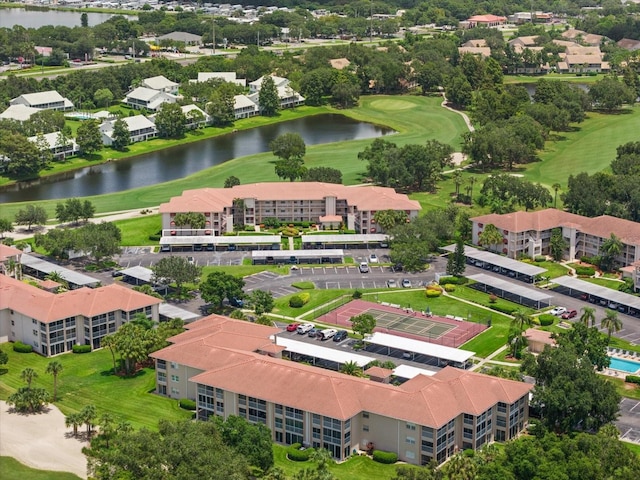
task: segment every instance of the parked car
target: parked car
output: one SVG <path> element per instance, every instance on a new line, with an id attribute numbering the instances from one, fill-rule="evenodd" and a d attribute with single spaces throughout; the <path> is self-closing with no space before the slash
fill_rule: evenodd
<path id="1" fill-rule="evenodd" d="M 194 244 L 194 251 L 202 251 L 203 249 L 203 245 L 201 244 Z"/>
<path id="2" fill-rule="evenodd" d="M 359 269 L 360 273 L 368 273 L 369 271 L 369 267 L 367 263 L 365 262 L 361 262 L 359 266 Z"/>
<path id="3" fill-rule="evenodd" d="M 333 329 L 329 328 L 331 329 L 326 329 L 321 331 L 319 334 L 320 338 L 324 341 L 334 337 L 337 332 L 337 329 Z"/>
<path id="4" fill-rule="evenodd" d="M 314 327 L 315 328 L 311 328 L 308 332 L 308 336 L 311 338 L 314 338 L 320 335 L 320 331 L 319 329 Z"/>
<path id="5" fill-rule="evenodd" d="M 372 253 L 369 257 L 369 263 L 377 263 L 380 261 L 375 253 Z"/>
<path id="6" fill-rule="evenodd" d="M 167 252 L 171 251 L 171 246 L 165 244 L 160 246 L 160 251 L 163 252 Z"/>
<path id="7" fill-rule="evenodd" d="M 395 279 L 389 279 L 387 282 L 387 286 L 390 288 L 397 288 L 397 283 Z"/>
<path id="8" fill-rule="evenodd" d="M 206 248 L 206 251 L 214 251 L 214 245 L 212 244 L 207 244 L 205 248 Z"/>
<path id="9" fill-rule="evenodd" d="M 237 308 L 241 308 L 244 306 L 244 302 L 242 299 L 233 297 L 235 298 L 233 298 L 229 299 L 229 301 L 230 305 Z"/>
<path id="10" fill-rule="evenodd" d="M 567 309 L 564 307 L 555 307 L 549 312 L 551 315 L 558 316 L 562 315 L 567 312 Z"/>
<path id="11" fill-rule="evenodd" d="M 345 330 L 339 330 L 333 337 L 333 341 L 336 342 L 340 342 L 348 338 L 348 332 Z"/>
<path id="12" fill-rule="evenodd" d="M 412 286 L 412 284 L 410 280 L 406 278 L 405 278 L 403 279 L 402 280 L 402 287 L 405 288 L 411 288 Z"/>
<path id="13" fill-rule="evenodd" d="M 286 328 L 287 331 L 290 332 L 295 332 L 300 325 L 299 323 L 290 323 Z"/>
<path id="14" fill-rule="evenodd" d="M 610 302 L 608 305 L 608 308 L 613 310 L 617 310 L 619 307 L 619 305 L 618 304 L 614 302 Z"/>
<path id="15" fill-rule="evenodd" d="M 312 329 L 316 326 L 315 325 L 311 323 L 305 323 L 307 324 L 302 324 L 298 326 L 296 330 L 298 334 L 302 335 L 306 334 Z"/>
<path id="16" fill-rule="evenodd" d="M 564 313 L 561 316 L 562 319 L 570 319 L 576 317 L 578 312 L 576 310 L 572 309 L 570 310 L 568 310 Z"/>

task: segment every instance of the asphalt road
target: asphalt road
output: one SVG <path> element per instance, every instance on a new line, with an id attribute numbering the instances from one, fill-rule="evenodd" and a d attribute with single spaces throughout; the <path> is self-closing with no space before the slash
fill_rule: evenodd
<path id="1" fill-rule="evenodd" d="M 626 441 L 637 443 L 640 443 L 640 401 L 627 398 L 623 398 L 620 404 L 620 417 L 615 423 L 620 432 L 620 439 Z"/>

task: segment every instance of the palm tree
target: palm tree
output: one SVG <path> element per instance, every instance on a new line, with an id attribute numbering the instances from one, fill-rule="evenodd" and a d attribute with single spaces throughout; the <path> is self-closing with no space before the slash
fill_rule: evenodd
<path id="1" fill-rule="evenodd" d="M 65 288 L 68 288 L 68 284 L 66 280 L 64 279 L 60 273 L 56 271 L 51 272 L 45 276 L 45 279 L 53 281 L 60 284 Z"/>
<path id="2" fill-rule="evenodd" d="M 111 414 L 106 412 L 100 416 L 99 421 L 100 431 L 101 435 L 105 438 L 106 444 L 106 448 L 109 448 L 109 440 L 116 431 L 117 427 L 115 423 L 115 420 Z"/>
<path id="3" fill-rule="evenodd" d="M 469 197 L 469 201 L 471 206 L 473 205 L 473 189 L 474 185 L 477 181 L 476 177 L 472 176 L 468 178 L 468 185 L 467 189 Z"/>
<path id="4" fill-rule="evenodd" d="M 457 169 L 453 172 L 452 177 L 455 187 L 456 202 L 459 198 L 460 190 L 460 186 L 463 184 L 464 180 L 462 175 L 462 171 L 459 169 Z"/>
<path id="5" fill-rule="evenodd" d="M 612 267 L 616 257 L 622 252 L 623 244 L 621 240 L 613 233 L 611 233 L 609 238 L 603 242 L 600 248 L 601 258 L 601 265 L 600 265 L 603 270 L 608 270 Z"/>
<path id="6" fill-rule="evenodd" d="M 78 426 L 82 424 L 83 423 L 83 419 L 81 414 L 79 413 L 74 413 L 65 417 L 65 423 L 66 427 L 74 426 L 73 427 L 73 436 L 77 438 L 78 430 Z"/>
<path id="7" fill-rule="evenodd" d="M 28 390 L 31 390 L 31 386 L 34 379 L 38 377 L 38 375 L 36 371 L 29 367 L 26 367 L 21 373 L 21 379 L 27 383 Z"/>
<path id="8" fill-rule="evenodd" d="M 487 246 L 495 246 L 499 244 L 504 240 L 502 234 L 495 225 L 491 224 L 487 224 L 479 237 L 479 241 L 482 245 Z"/>
<path id="9" fill-rule="evenodd" d="M 594 326 L 596 321 L 595 312 L 595 308 L 591 307 L 584 307 L 582 309 L 581 308 L 582 314 L 579 319 L 584 325 L 588 327 L 590 322 L 592 327 Z"/>
<path id="10" fill-rule="evenodd" d="M 115 339 L 113 335 L 105 335 L 101 340 L 101 346 L 109 348 L 112 357 L 113 363 L 113 373 L 116 374 L 117 372 L 117 368 L 115 354 L 115 349 L 116 343 Z"/>
<path id="11" fill-rule="evenodd" d="M 617 311 L 606 309 L 605 312 L 605 316 L 601 322 L 601 327 L 606 329 L 608 334 L 608 340 L 609 342 L 613 332 L 619 332 L 623 327 L 622 320 L 618 318 L 618 314 Z"/>
<path id="12" fill-rule="evenodd" d="M 45 372 L 52 375 L 54 381 L 53 383 L 54 389 L 53 402 L 57 401 L 57 382 L 59 373 L 63 370 L 63 366 L 60 362 L 56 361 L 51 361 L 47 366 Z"/>
<path id="13" fill-rule="evenodd" d="M 81 410 L 80 415 L 82 419 L 82 423 L 86 424 L 87 430 L 87 436 L 90 437 L 93 430 L 93 423 L 97 415 L 97 411 L 95 405 L 87 405 Z"/>
<path id="14" fill-rule="evenodd" d="M 523 331 L 525 330 L 525 326 L 530 327 L 533 323 L 532 317 L 521 310 L 518 310 L 513 313 L 513 318 L 510 325 L 517 327 L 519 330 Z"/>
<path id="15" fill-rule="evenodd" d="M 444 468 L 450 478 L 458 480 L 472 480 L 476 478 L 477 466 L 473 459 L 462 452 L 459 452 L 451 458 Z"/>
<path id="16" fill-rule="evenodd" d="M 362 374 L 361 368 L 359 367 L 355 361 L 348 361 L 344 363 L 340 369 L 340 372 L 345 374 L 348 375 L 360 377 Z"/>
<path id="17" fill-rule="evenodd" d="M 508 338 L 508 344 L 511 350 L 511 355 L 515 358 L 519 358 L 519 354 L 522 350 L 527 344 L 527 341 L 523 334 L 524 333 L 522 330 L 515 327 L 511 327 Z"/>
<path id="18" fill-rule="evenodd" d="M 554 183 L 552 186 L 552 187 L 554 191 L 554 208 L 557 208 L 557 196 L 559 189 L 560 191 L 561 185 L 558 183 Z"/>

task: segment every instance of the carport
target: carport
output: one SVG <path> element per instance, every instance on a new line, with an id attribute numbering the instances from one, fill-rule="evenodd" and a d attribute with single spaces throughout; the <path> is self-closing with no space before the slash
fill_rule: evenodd
<path id="1" fill-rule="evenodd" d="M 543 306 L 550 306 L 551 302 L 552 296 L 541 291 L 526 287 L 501 279 L 485 274 L 478 274 L 467 277 L 477 283 L 470 286 L 488 293 L 492 293 L 502 298 L 524 305 L 539 309 Z"/>
<path id="2" fill-rule="evenodd" d="M 513 272 L 514 274 L 513 278 L 529 283 L 533 283 L 536 276 L 545 273 L 547 270 L 543 268 L 483 250 L 478 249 L 470 246 L 465 246 L 465 255 L 468 262 L 481 268 L 490 269 L 498 268 L 499 273 L 503 274 Z M 455 251 L 455 244 L 441 248 L 445 251 L 451 253 Z"/>
<path id="3" fill-rule="evenodd" d="M 70 289 L 75 289 L 83 287 L 97 287 L 100 282 L 100 280 L 53 263 L 47 261 L 43 259 L 24 253 L 21 256 L 21 262 L 24 273 L 34 276 L 39 279 L 43 279 L 51 273 L 56 272 L 63 279 L 67 282 Z"/>
<path id="4" fill-rule="evenodd" d="M 197 314 L 167 303 L 163 303 L 159 305 L 159 313 L 160 321 L 167 321 L 173 319 L 178 318 L 182 320 L 186 323 L 190 323 L 202 317 Z"/>
<path id="5" fill-rule="evenodd" d="M 252 251 L 252 264 L 296 264 L 303 263 L 301 264 L 344 263 L 344 251 L 341 249 L 330 249 L 326 250 L 289 250 L 267 251 Z"/>
<path id="6" fill-rule="evenodd" d="M 197 236 L 163 236 L 160 241 L 160 247 L 168 247 L 171 252 L 176 247 L 194 247 L 198 245 L 213 251 L 221 249 L 228 250 L 235 250 L 238 246 L 242 249 L 248 249 L 269 250 L 274 249 L 279 250 L 281 238 L 279 235 L 266 235 L 208 236 L 199 235 Z"/>
<path id="7" fill-rule="evenodd" d="M 468 351 L 444 346 L 389 334 L 376 332 L 371 335 L 364 338 L 364 342 L 369 345 L 374 345 L 382 348 L 386 351 L 386 355 L 404 358 L 415 362 L 428 364 L 429 360 L 436 360 L 437 366 L 442 367 L 449 365 L 459 368 L 467 368 L 472 364 L 468 361 L 476 353 Z"/>
<path id="8" fill-rule="evenodd" d="M 389 242 L 388 235 L 384 234 L 318 234 L 309 234 L 301 236 L 303 248 L 314 249 L 324 249 L 328 246 L 345 248 L 359 246 L 367 248 L 373 243 L 376 247 Z"/>
<path id="9" fill-rule="evenodd" d="M 309 360 L 314 366 L 318 366 L 329 369 L 339 371 L 341 366 L 348 362 L 353 362 L 362 368 L 377 359 L 367 356 L 321 346 L 316 344 L 299 341 L 280 336 L 275 336 L 276 344 L 286 348 L 282 355 L 294 360 Z"/>
<path id="10" fill-rule="evenodd" d="M 628 314 L 637 315 L 640 310 L 640 298 L 632 295 L 588 282 L 580 279 L 568 276 L 562 276 L 552 280 L 557 286 L 553 290 L 566 295 L 573 296 L 579 296 L 583 294 L 589 295 L 587 299 L 594 303 L 598 302 L 603 306 L 609 307 L 612 302 L 618 305 L 613 308 L 619 309 L 623 307 L 621 311 Z"/>
<path id="11" fill-rule="evenodd" d="M 128 283 L 132 283 L 136 285 L 147 284 L 152 284 L 153 275 L 153 271 L 151 269 L 141 266 L 136 266 L 121 270 L 118 273 L 124 277 L 123 280 Z"/>
<path id="12" fill-rule="evenodd" d="M 432 370 L 428 370 L 412 366 L 406 365 L 400 365 L 393 370 L 393 375 L 402 379 L 409 380 L 420 374 L 427 376 L 431 376 L 436 374 L 437 372 Z"/>

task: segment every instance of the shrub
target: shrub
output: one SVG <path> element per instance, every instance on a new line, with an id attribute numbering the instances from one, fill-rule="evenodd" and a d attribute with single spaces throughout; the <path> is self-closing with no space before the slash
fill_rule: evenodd
<path id="1" fill-rule="evenodd" d="M 444 285 L 444 290 L 447 292 L 454 292 L 456 288 L 456 286 L 448 283 Z"/>
<path id="2" fill-rule="evenodd" d="M 30 353 L 34 350 L 32 346 L 19 341 L 16 341 L 13 345 L 13 350 L 18 353 Z"/>
<path id="3" fill-rule="evenodd" d="M 387 452 L 378 450 L 374 450 L 372 456 L 374 461 L 385 464 L 395 464 L 398 460 L 398 455 L 393 452 Z"/>
<path id="4" fill-rule="evenodd" d="M 640 384 L 640 376 L 632 375 L 627 375 L 625 378 L 625 382 L 629 383 Z"/>
<path id="5" fill-rule="evenodd" d="M 302 299 L 303 303 L 304 304 L 308 303 L 311 297 L 310 293 L 304 292 L 297 295 Z"/>
<path id="6" fill-rule="evenodd" d="M 91 352 L 91 345 L 73 345 L 72 349 L 73 353 L 82 354 Z"/>
<path id="7" fill-rule="evenodd" d="M 436 298 L 442 295 L 442 290 L 428 289 L 426 291 L 426 297 L 429 298 Z"/>
<path id="8" fill-rule="evenodd" d="M 492 303 L 496 303 L 498 298 L 495 294 L 490 294 L 489 297 L 489 302 Z"/>
<path id="9" fill-rule="evenodd" d="M 251 225 L 245 225 L 244 227 L 244 231 L 250 232 L 254 232 L 255 230 L 255 226 Z"/>
<path id="10" fill-rule="evenodd" d="M 517 309 L 517 307 L 511 306 L 493 304 L 490 307 L 490 308 L 499 312 L 509 315 L 513 314 Z"/>
<path id="11" fill-rule="evenodd" d="M 534 262 L 544 262 L 546 261 L 546 257 L 544 256 L 535 256 L 534 258 Z"/>
<path id="12" fill-rule="evenodd" d="M 459 280 L 458 281 L 458 277 L 452 276 L 445 276 L 440 278 L 438 282 L 441 285 L 450 284 L 457 285 Z"/>
<path id="13" fill-rule="evenodd" d="M 301 449 L 302 447 L 300 443 L 295 443 L 287 448 L 287 456 L 290 460 L 300 462 L 308 461 L 313 450 L 312 448 Z"/>
<path id="14" fill-rule="evenodd" d="M 352 297 L 352 298 L 357 299 L 363 298 L 362 297 L 362 292 L 357 289 L 353 292 Z"/>
<path id="15" fill-rule="evenodd" d="M 179 407 L 185 410 L 194 411 L 196 410 L 196 402 L 193 400 L 185 398 L 179 400 Z"/>
<path id="16" fill-rule="evenodd" d="M 547 314 L 543 314 L 538 316 L 538 319 L 541 326 L 549 326 L 554 324 L 555 318 L 553 315 Z"/>
<path id="17" fill-rule="evenodd" d="M 289 300 L 289 306 L 292 308 L 299 308 L 306 304 L 309 300 L 310 298 L 310 294 L 305 292 L 292 296 Z"/>
<path id="18" fill-rule="evenodd" d="M 578 266 L 576 267 L 575 268 L 576 274 L 579 276 L 587 276 L 589 277 L 594 275 L 595 273 L 595 268 L 592 267 Z"/>
<path id="19" fill-rule="evenodd" d="M 159 234 L 151 234 L 153 235 L 149 235 L 149 237 L 148 237 L 150 241 L 160 241 L 161 237 L 161 235 Z"/>

